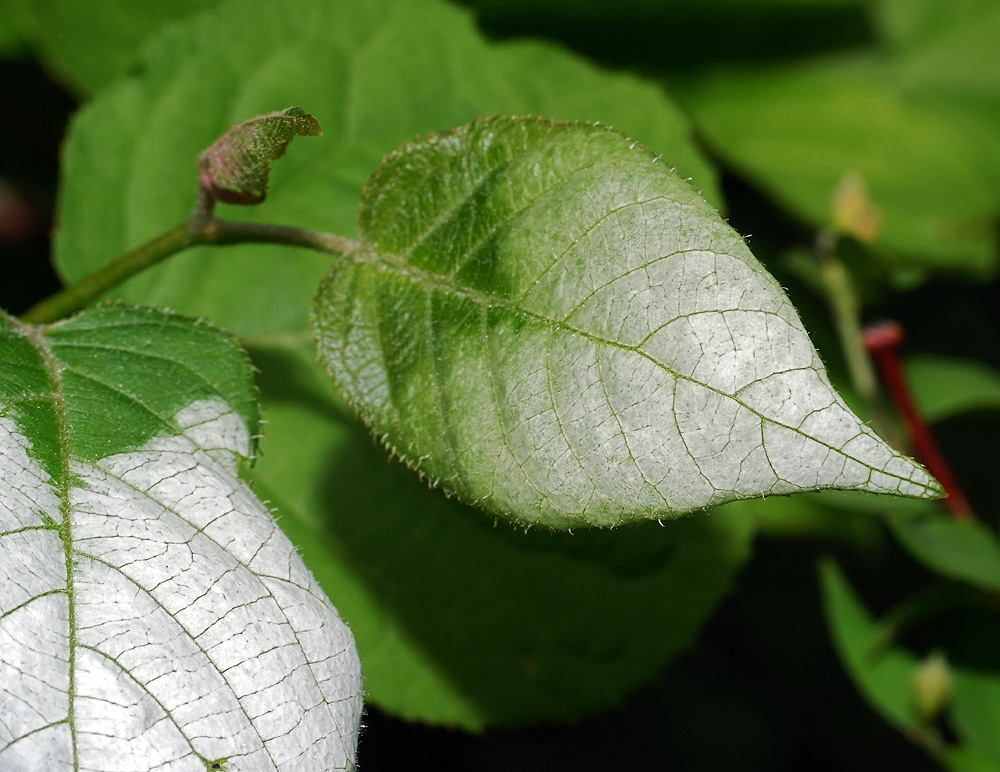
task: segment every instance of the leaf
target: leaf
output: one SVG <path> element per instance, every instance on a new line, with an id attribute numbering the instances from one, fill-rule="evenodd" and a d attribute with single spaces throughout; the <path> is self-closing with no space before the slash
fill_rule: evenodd
<path id="1" fill-rule="evenodd" d="M 321 136 L 322 132 L 317 120 L 299 107 L 292 107 L 246 120 L 230 129 L 199 156 L 200 183 L 218 199 L 229 204 L 249 205 L 262 203 L 266 196 L 271 162 L 285 153 L 287 146 L 295 136 Z"/>
<path id="2" fill-rule="evenodd" d="M 870 247 L 891 264 L 912 268 L 958 271 L 977 277 L 988 277 L 998 263 L 992 222 L 1000 202 L 999 163 L 981 130 L 956 120 L 954 110 L 909 94 L 898 84 L 907 77 L 870 56 L 846 55 L 841 57 L 767 68 L 721 71 L 688 80 L 677 89 L 709 143 L 726 161 L 792 212 L 816 229 L 828 225 L 830 198 L 843 176 L 853 173 L 863 179 L 883 225 Z"/>
<path id="3" fill-rule="evenodd" d="M 391 464 L 333 391 L 307 340 L 301 351 L 282 346 L 253 347 L 267 419 L 266 460 L 253 468 L 254 489 L 276 507 L 283 530 L 298 544 L 321 584 L 336 594 L 338 608 L 355 634 L 364 666 L 366 701 L 403 718 L 478 730 L 491 726 L 571 720 L 615 705 L 693 643 L 695 635 L 729 589 L 750 552 L 754 521 L 741 511 L 684 520 L 664 528 L 655 523 L 616 531 L 578 531 L 573 534 L 515 530 L 430 490 L 397 464 Z"/>
<path id="4" fill-rule="evenodd" d="M 1000 740 L 997 739 L 1000 732 L 1000 673 L 997 668 L 994 653 L 992 670 L 978 670 L 968 669 L 956 673 L 956 691 L 954 711 L 954 721 L 956 730 L 966 743 L 981 752 L 984 761 L 987 760 L 995 766 L 1000 766 Z"/>
<path id="5" fill-rule="evenodd" d="M 983 362 L 952 357 L 924 356 L 909 358 L 906 364 L 906 375 L 912 386 L 915 400 L 926 420 L 939 421 L 968 412 L 991 410 L 1000 410 L 1000 373 Z"/>
<path id="6" fill-rule="evenodd" d="M 963 740 L 982 754 L 983 761 L 988 761 L 995 766 L 1000 766 L 1000 681 L 1000 674 L 994 649 L 991 668 L 968 668 L 956 672 L 956 690 L 953 714 L 956 731 Z M 997 640 L 994 634 L 991 639 Z"/>
<path id="7" fill-rule="evenodd" d="M 29 37 L 39 56 L 56 78 L 81 97 L 93 94 L 109 84 L 135 63 L 137 52 L 144 41 L 153 33 L 171 22 L 185 18 L 218 4 L 220 0 L 159 0 L 155 3 L 136 3 L 131 0 L 89 0 L 86 4 L 71 0 L 4 0 L 4 15 L 14 12 L 25 34 Z"/>
<path id="8" fill-rule="evenodd" d="M 943 98 L 953 109 L 977 111 L 982 110 L 995 119 L 1000 117 L 996 110 L 1000 105 L 1000 74 L 995 66 L 995 43 L 1000 30 L 1000 7 L 992 0 L 966 0 L 962 2 L 943 4 L 930 0 L 878 0 L 873 6 L 877 20 L 891 44 L 891 66 L 898 72 L 901 85 L 911 94 Z"/>
<path id="9" fill-rule="evenodd" d="M 827 620 L 836 649 L 846 669 L 859 690 L 872 706 L 888 721 L 902 731 L 916 731 L 919 725 L 912 692 L 912 678 L 919 661 L 915 655 L 899 646 L 884 646 L 883 632 L 851 587 L 835 562 L 829 559 L 820 562 L 819 569 Z"/>
<path id="10" fill-rule="evenodd" d="M 241 212 L 239 217 L 321 229 L 350 236 L 355 233 L 358 192 L 385 153 L 416 134 L 467 122 L 484 113 L 531 112 L 562 119 L 599 118 L 632 131 L 667 151 L 664 160 L 692 178 L 717 205 L 720 201 L 713 171 L 694 146 L 686 119 L 655 83 L 600 70 L 551 45 L 535 42 L 489 45 L 478 32 L 470 13 L 433 0 L 291 0 L 278 4 L 264 0 L 238 0 L 168 29 L 145 49 L 142 72 L 102 94 L 75 118 L 65 146 L 55 260 L 66 280 L 76 281 L 120 254 L 187 220 L 194 198 L 193 164 L 199 153 L 229 127 L 249 117 L 297 103 L 315 115 L 325 130 L 322 141 L 297 143 L 274 169 L 266 206 Z M 203 316 L 242 336 L 306 331 L 308 302 L 329 265 L 328 257 L 272 244 L 188 251 L 130 281 L 115 297 Z M 261 287 L 268 288 L 260 303 L 247 304 L 246 297 L 260 297 Z"/>
<path id="11" fill-rule="evenodd" d="M 498 515 L 551 527 L 606 526 L 683 514 L 736 499 L 824 488 L 855 489 L 920 497 L 940 496 L 939 486 L 923 469 L 885 444 L 850 411 L 833 389 L 791 303 L 738 237 L 692 189 L 636 143 L 600 127 L 501 117 L 409 144 L 387 158 L 364 189 L 359 247 L 336 262 L 316 295 L 314 318 L 318 348 L 337 385 L 398 456 L 437 484 Z"/>
<path id="12" fill-rule="evenodd" d="M 916 558 L 933 570 L 947 577 L 970 583 L 985 589 L 1000 591 L 1000 544 L 994 532 L 979 521 L 966 520 L 961 521 L 937 511 L 911 515 L 901 514 L 889 516 L 888 521 L 900 543 Z"/>
<path id="13" fill-rule="evenodd" d="M 853 681 L 871 705 L 887 720 L 909 736 L 920 739 L 925 731 L 917 716 L 913 677 L 919 665 L 919 658 L 887 637 L 885 628 L 875 620 L 851 587 L 834 561 L 826 559 L 819 566 L 827 619 L 838 653 Z M 948 656 L 954 681 L 954 693 L 947 709 L 948 722 L 963 745 L 958 748 L 950 748 L 945 756 L 948 768 L 970 772 L 989 769 L 1000 762 L 1000 678 L 996 654 L 1000 640 L 1000 628 L 991 610 L 985 614 L 973 609 L 956 609 L 953 605 L 949 610 L 948 626 L 935 626 L 933 635 L 946 638 L 941 643 Z"/>
<path id="14" fill-rule="evenodd" d="M 24 4 L 23 0 L 0 0 L 0 10 L 5 22 L 0 28 L 0 58 L 6 59 L 11 58 L 23 53 L 25 33 L 32 23 L 26 9 L 22 7 Z"/>
<path id="15" fill-rule="evenodd" d="M 351 635 L 267 510 L 237 475 L 250 457 L 257 428 L 257 408 L 246 358 L 232 340 L 204 324 L 147 309 L 101 308 L 50 327 L 28 327 L 0 315 L 0 572 L 0 716 L 0 769 L 202 768 L 224 759 L 226 769 L 297 770 L 352 769 L 362 702 L 360 670 Z"/>
<path id="16" fill-rule="evenodd" d="M 985 756 L 975 749 L 967 746 L 961 746 L 947 751 L 943 759 L 944 767 L 952 772 L 1000 772 L 1000 765 L 993 763 Z"/>
<path id="17" fill-rule="evenodd" d="M 951 707 L 950 716 L 955 735 L 967 746 L 979 752 L 982 761 L 1000 766 L 1000 660 L 996 654 L 1000 649 L 1000 627 L 993 604 L 978 613 L 970 609 L 963 614 L 951 613 L 948 625 L 939 627 L 939 634 L 948 635 L 949 656 L 954 662 L 954 696 Z"/>

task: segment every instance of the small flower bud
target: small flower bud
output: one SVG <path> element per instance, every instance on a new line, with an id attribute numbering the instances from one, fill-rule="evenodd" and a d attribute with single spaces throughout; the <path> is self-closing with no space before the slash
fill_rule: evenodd
<path id="1" fill-rule="evenodd" d="M 856 173 L 848 173 L 839 182 L 831 197 L 830 206 L 832 226 L 839 233 L 851 236 L 864 243 L 872 242 L 878 235 L 881 229 L 881 216 L 872 201 L 862 177 Z"/>
<path id="2" fill-rule="evenodd" d="M 939 651 L 933 651 L 917 665 L 913 675 L 913 695 L 918 714 L 922 722 L 930 723 L 937 717 L 950 700 L 953 688 L 953 679 L 950 667 L 944 654 Z"/>

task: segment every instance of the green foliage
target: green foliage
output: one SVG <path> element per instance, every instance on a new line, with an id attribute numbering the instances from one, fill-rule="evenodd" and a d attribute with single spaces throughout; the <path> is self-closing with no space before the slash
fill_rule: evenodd
<path id="1" fill-rule="evenodd" d="M 615 739 L 613 761 L 588 752 L 593 736 L 642 737 L 643 722 L 711 770 L 719 716 L 734 705 L 750 706 L 769 767 L 915 768 L 926 761 L 958 772 L 1000 771 L 999 500 L 991 477 L 1000 379 L 993 339 L 1000 208 L 1000 6 L 991 0 L 713 0 L 701 4 L 628 0 L 584 7 L 564 0 L 474 1 L 492 41 L 475 28 L 473 15 L 435 0 L 179 0 L 149 5 L 104 1 L 0 0 L 0 46 L 8 56 L 28 48 L 84 100 L 65 139 L 53 261 L 68 284 L 184 221 L 197 195 L 198 154 L 233 124 L 300 103 L 324 125 L 323 140 L 296 143 L 273 169 L 265 206 L 238 212 L 249 220 L 321 229 L 360 238 L 342 259 L 274 244 L 194 249 L 141 274 L 107 295 L 127 302 L 164 306 L 223 325 L 240 337 L 258 371 L 259 394 L 246 381 L 246 360 L 228 336 L 170 313 L 112 305 L 45 328 L 0 322 L 0 419 L 15 421 L 32 439 L 27 451 L 46 473 L 139 451 L 176 431 L 175 417 L 190 400 L 231 403 L 256 439 L 257 399 L 266 407 L 262 459 L 244 470 L 356 633 L 377 740 L 379 709 L 412 720 L 475 729 L 580 718 L 620 703 L 697 640 L 697 652 L 634 704 L 626 719 L 604 713 L 574 742 L 576 768 L 643 768 L 649 756 Z M 553 532 L 498 524 L 458 500 L 564 527 L 586 509 L 604 523 L 678 513 L 650 503 L 615 475 L 636 460 L 616 446 L 611 405 L 589 421 L 528 438 L 520 456 L 497 433 L 483 370 L 502 377 L 517 418 L 501 427 L 528 425 L 522 396 L 566 395 L 556 408 L 585 403 L 590 386 L 629 382 L 615 393 L 646 410 L 654 379 L 617 366 L 587 381 L 596 340 L 555 333 L 524 297 L 553 305 L 560 292 L 512 294 L 516 282 L 531 282 L 526 266 L 546 258 L 570 224 L 609 222 L 559 196 L 565 216 L 557 228 L 525 227 L 559 208 L 504 209 L 531 178 L 525 162 L 539 158 L 551 174 L 583 175 L 568 154 L 587 150 L 542 135 L 550 121 L 599 120 L 665 154 L 656 164 L 613 132 L 587 128 L 588 147 L 606 143 L 607 167 L 587 191 L 627 171 L 630 181 L 656 178 L 666 197 L 707 213 L 708 206 L 666 168 L 675 165 L 708 202 L 731 212 L 736 233 L 710 214 L 688 236 L 710 221 L 715 240 L 745 250 L 739 231 L 777 282 L 755 262 L 746 286 L 783 284 L 851 408 L 905 450 L 905 436 L 877 397 L 847 379 L 825 304 L 834 305 L 822 260 L 842 261 L 867 316 L 903 316 L 913 352 L 906 368 L 923 417 L 936 423 L 981 520 L 956 522 L 931 502 L 828 492 L 730 503 L 707 515 L 610 531 Z M 839 694 L 826 638 L 804 634 L 814 549 L 836 549 L 846 573 L 826 560 L 819 570 L 829 629 L 846 671 L 861 696 Z M 390 449 L 382 450 L 345 406 L 315 361 L 306 317 L 310 297 L 336 260 L 316 309 L 327 365 Z M 661 313 L 645 296 L 672 303 L 649 271 L 620 295 L 620 277 L 606 319 L 624 332 L 642 310 Z M 505 121 L 533 134 L 531 147 L 501 140 L 485 154 L 466 146 L 458 158 L 432 151 Z M 593 448 L 575 468 L 604 500 L 569 493 L 571 519 L 547 509 L 573 475 L 554 471 L 570 457 L 541 451 Z M 548 120 L 521 125 L 509 118 L 401 148 L 380 164 L 385 152 L 480 116 L 541 114 Z M 497 462 L 549 487 L 540 496 L 514 484 L 502 495 L 488 482 Z M 501 766 L 517 735 L 489 733 L 475 745 Z M 520 757 L 518 769 L 564 767 L 573 749 Z M 558 289 L 573 293 L 594 279 L 595 264 L 579 260 Z M 800 706 L 824 704 L 835 739 L 823 741 Z M 863 699 L 898 733 L 869 741 Z M 53 408 L 54 379 L 65 379 L 72 397 L 62 418 Z M 527 34 L 562 38 L 591 61 L 547 41 L 497 40 Z M 38 508 L 37 534 L 58 528 L 59 513 Z M 400 455 L 437 485 L 436 491 L 387 457 Z M 754 492 L 728 483 L 705 504 Z M 738 579 L 756 537 L 764 560 Z M 502 153 L 511 162 L 464 191 Z M 226 747 L 200 754 L 205 765 L 234 757 Z M 739 581 L 716 625 L 703 625 Z M 6 264 L 3 282 L 19 283 L 17 259 Z M 258 200 L 266 178 L 235 196 Z M 488 249 L 466 249 L 472 238 L 489 232 Z M 502 357 L 483 357 L 482 330 Z M 689 717 L 678 738 L 670 715 Z"/>
<path id="2" fill-rule="evenodd" d="M 848 171 L 862 175 L 882 216 L 883 230 L 873 245 L 877 254 L 893 266 L 988 275 L 996 269 L 998 256 L 993 222 L 1000 200 L 1000 154 L 993 139 L 1000 128 L 1000 87 L 994 66 L 996 37 L 1000 32 L 1000 15 L 994 2 L 959 3 L 956 9 L 938 3 L 876 2 L 884 38 L 864 51 L 847 53 L 795 66 L 730 69 L 675 82 L 710 145 L 797 215 L 817 226 L 827 221 L 831 191 Z"/>
<path id="3" fill-rule="evenodd" d="M 143 76 L 122 82 L 89 104 L 76 118 L 65 147 L 56 254 L 57 267 L 66 281 L 78 280 L 123 252 L 182 222 L 192 206 L 192 160 L 227 129 L 249 117 L 297 104 L 305 106 L 324 128 L 323 141 L 298 143 L 274 170 L 266 209 L 246 216 L 354 235 L 359 190 L 386 153 L 417 135 L 461 125 L 483 113 L 542 114 L 560 120 L 602 119 L 667 152 L 664 159 L 719 203 L 714 173 L 695 149 L 682 113 L 650 83 L 600 71 L 548 44 L 528 42 L 491 46 L 476 32 L 468 15 L 441 3 L 382 0 L 342 3 L 301 0 L 292 7 L 262 0 L 242 0 L 165 31 L 145 49 Z M 303 311 L 330 263 L 327 256 L 291 253 L 286 246 L 258 246 L 227 250 L 192 250 L 131 280 L 119 294 L 131 302 L 168 306 L 181 312 L 204 316 L 242 336 L 306 331 L 307 319 Z M 247 304 L 246 299 L 268 286 L 268 304 Z"/>
<path id="4" fill-rule="evenodd" d="M 164 0 L 154 3 L 136 3 L 129 0 L 99 0 L 80 3 L 73 0 L 2 0 L 5 28 L 10 21 L 10 28 L 32 44 L 36 51 L 57 78 L 83 98 L 102 89 L 135 65 L 137 51 L 149 37 L 173 21 L 187 17 L 218 4 L 220 0 Z"/>
<path id="5" fill-rule="evenodd" d="M 1000 544 L 995 533 L 983 524 L 976 521 L 959 521 L 937 512 L 928 512 L 917 514 L 898 513 L 890 516 L 889 522 L 901 544 L 907 548 L 916 558 L 941 575 L 970 583 L 995 592 L 1000 592 Z"/>
<path id="6" fill-rule="evenodd" d="M 848 670 L 862 692 L 882 715 L 904 732 L 916 732 L 919 726 L 917 712 L 912 693 L 912 678 L 919 660 L 916 656 L 901 648 L 885 646 L 885 634 L 857 596 L 836 564 L 829 560 L 820 564 L 820 573 L 827 617 L 838 651 Z"/>
<path id="7" fill-rule="evenodd" d="M 1000 373 L 982 362 L 926 355 L 911 359 L 907 364 L 907 375 L 913 384 L 915 400 L 928 421 L 938 421 L 971 412 L 1000 410 Z"/>
<path id="8" fill-rule="evenodd" d="M 53 477 L 58 477 L 64 461 L 61 457 L 64 445 L 73 449 L 73 456 L 92 461 L 139 446 L 157 434 L 175 430 L 174 414 L 198 400 L 219 399 L 232 407 L 248 425 L 252 437 L 257 435 L 257 403 L 245 358 L 235 341 L 207 325 L 193 325 L 188 319 L 145 309 L 102 307 L 48 329 L 41 340 L 28 330 L 19 329 L 4 315 L 0 329 L 4 367 L 0 380 L 0 401 L 17 414 L 19 420 L 39 427 L 37 433 L 29 432 L 38 459 Z M 61 397 L 54 403 L 53 392 Z"/>
<path id="9" fill-rule="evenodd" d="M 939 649 L 922 662 L 899 638 L 906 632 L 889 614 L 880 621 L 875 619 L 832 560 L 821 562 L 820 571 L 827 616 L 835 643 L 852 678 L 874 708 L 906 734 L 923 745 L 949 769 L 995 769 L 1000 762 L 1000 672 L 995 659 L 996 646 L 1000 643 L 1000 625 L 994 614 L 984 614 L 978 609 L 947 612 L 951 617 L 947 628 L 939 628 L 937 635 L 942 648 L 949 655 L 944 659 Z M 959 742 L 949 746 L 941 737 L 938 721 L 921 714 L 920 680 L 929 666 L 943 669 L 948 684 L 942 693 L 943 721 L 957 735 Z M 918 617 L 941 610 L 919 598 L 915 606 Z"/>

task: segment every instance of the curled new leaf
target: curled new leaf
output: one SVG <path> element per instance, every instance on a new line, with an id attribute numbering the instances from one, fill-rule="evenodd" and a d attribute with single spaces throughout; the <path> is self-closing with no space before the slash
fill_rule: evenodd
<path id="1" fill-rule="evenodd" d="M 495 514 L 551 526 L 603 525 L 674 516 L 735 499 L 825 488 L 846 488 L 921 497 L 940 496 L 940 488 L 925 470 L 878 438 L 837 395 L 789 299 L 740 238 L 692 188 L 643 147 L 603 127 L 500 116 L 407 145 L 388 157 L 366 186 L 360 215 L 361 237 L 357 247 L 334 265 L 319 290 L 313 315 L 319 349 L 339 387 L 400 456 L 435 482 Z"/>
<path id="2" fill-rule="evenodd" d="M 299 107 L 292 107 L 253 118 L 239 124 L 228 131 L 199 156 L 200 183 L 216 198 L 227 203 L 244 205 L 259 204 L 265 199 L 271 162 L 285 153 L 287 146 L 295 136 L 320 136 L 322 132 L 317 120 Z"/>

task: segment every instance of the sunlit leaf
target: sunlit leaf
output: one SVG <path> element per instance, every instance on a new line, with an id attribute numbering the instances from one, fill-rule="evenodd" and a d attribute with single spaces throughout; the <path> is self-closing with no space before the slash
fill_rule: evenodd
<path id="1" fill-rule="evenodd" d="M 944 766 L 951 772 L 1000 772 L 1000 764 L 994 763 L 977 749 L 966 746 L 948 749 L 943 759 Z"/>
<path id="2" fill-rule="evenodd" d="M 698 194 L 638 144 L 601 127 L 500 116 L 409 144 L 387 158 L 366 186 L 361 212 L 361 241 L 354 251 L 334 263 L 313 305 L 319 350 L 337 385 L 396 453 L 434 482 L 499 515 L 555 527 L 608 525 L 680 514 L 741 498 L 832 487 L 933 498 L 941 489 L 922 468 L 881 441 L 836 395 L 790 301 L 737 235 Z"/>
<path id="3" fill-rule="evenodd" d="M 81 96 L 90 95 L 108 85 L 135 63 L 138 50 L 147 38 L 165 25 L 219 4 L 219 0 L 158 0 L 154 3 L 137 3 L 132 0 L 89 0 L 85 4 L 72 0 L 3 0 L 4 28 L 11 12 L 16 12 L 24 34 L 35 49 L 39 57 L 58 80 Z"/>
<path id="4" fill-rule="evenodd" d="M 870 247 L 891 265 L 955 271 L 986 277 L 998 263 L 993 221 L 1000 202 L 1000 157 L 984 139 L 983 131 L 956 120 L 953 109 L 915 97 L 899 86 L 907 77 L 905 70 L 897 72 L 873 57 L 845 56 L 800 64 L 719 72 L 689 80 L 680 90 L 708 141 L 730 164 L 785 207 L 817 229 L 829 223 L 829 198 L 845 175 L 854 174 L 863 180 L 882 224 Z"/>
<path id="5" fill-rule="evenodd" d="M 199 769 L 290 770 L 353 769 L 361 706 L 360 668 L 351 635 L 267 510 L 238 475 L 252 453 L 257 425 L 256 403 L 246 357 L 230 338 L 204 324 L 155 311 L 106 307 L 47 328 L 26 327 L 0 315 L 0 633 L 0 769 Z"/>

